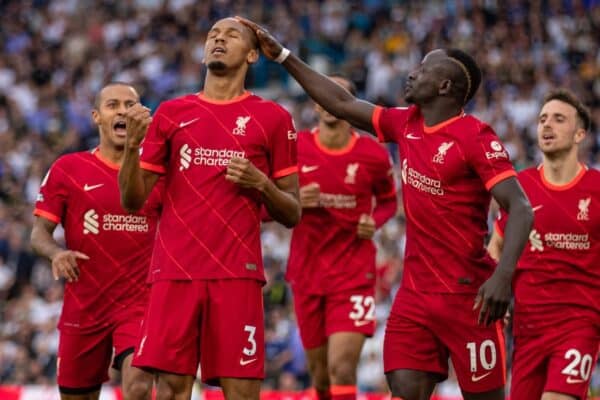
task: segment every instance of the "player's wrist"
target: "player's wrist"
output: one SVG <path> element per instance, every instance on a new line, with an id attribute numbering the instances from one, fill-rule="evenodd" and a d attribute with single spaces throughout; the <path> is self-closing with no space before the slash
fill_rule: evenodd
<path id="1" fill-rule="evenodd" d="M 284 47 L 283 46 L 279 54 L 274 60 L 276 62 L 280 64 L 281 64 L 288 58 L 291 53 L 290 50 Z"/>

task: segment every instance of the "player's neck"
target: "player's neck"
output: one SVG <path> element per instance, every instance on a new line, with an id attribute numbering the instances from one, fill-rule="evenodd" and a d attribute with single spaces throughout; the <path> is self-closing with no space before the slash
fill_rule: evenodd
<path id="1" fill-rule="evenodd" d="M 227 101 L 240 96 L 245 92 L 244 83 L 245 75 L 240 74 L 233 76 L 217 76 L 208 72 L 203 90 L 203 96 L 207 98 L 219 101 Z"/>
<path id="2" fill-rule="evenodd" d="M 338 124 L 331 126 L 321 122 L 318 126 L 318 139 L 321 144 L 325 147 L 331 149 L 341 149 L 348 145 L 352 135 L 351 127 L 346 124 Z"/>
<path id="3" fill-rule="evenodd" d="M 544 155 L 542 166 L 543 164 L 543 170 L 544 178 L 550 183 L 558 186 L 567 184 L 577 177 L 583 167 L 581 163 L 577 160 L 577 152 L 573 152 L 564 157 L 551 158 Z"/>
<path id="4" fill-rule="evenodd" d="M 464 111 L 462 107 L 454 104 L 450 104 L 437 102 L 432 102 L 432 103 L 425 105 L 418 106 L 422 115 L 426 126 L 434 126 L 459 115 L 463 113 Z"/>
<path id="5" fill-rule="evenodd" d="M 100 143 L 98 147 L 98 151 L 100 158 L 114 165 L 121 165 L 122 160 L 124 152 L 124 149 L 119 149 Z"/>

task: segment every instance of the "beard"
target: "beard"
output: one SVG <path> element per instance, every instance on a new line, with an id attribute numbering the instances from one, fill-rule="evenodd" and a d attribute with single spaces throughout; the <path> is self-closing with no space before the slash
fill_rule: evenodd
<path id="1" fill-rule="evenodd" d="M 207 66 L 210 71 L 214 73 L 221 74 L 225 72 L 227 68 L 226 64 L 221 61 L 210 61 Z"/>

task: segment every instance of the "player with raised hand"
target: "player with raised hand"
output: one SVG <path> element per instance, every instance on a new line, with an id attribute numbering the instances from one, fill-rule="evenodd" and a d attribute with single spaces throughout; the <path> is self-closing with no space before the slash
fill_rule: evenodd
<path id="1" fill-rule="evenodd" d="M 358 99 L 338 84 L 312 69 L 286 49 L 263 28 L 250 21 L 238 18 L 256 33 L 263 53 L 269 58 L 281 63 L 315 101 L 327 111 L 359 128 L 375 133 L 383 141 L 398 142 L 401 157 L 404 207 L 407 219 L 407 236 L 403 280 L 387 323 L 384 345 L 384 366 L 393 396 L 407 400 L 429 399 L 436 383 L 447 377 L 449 356 L 452 360 L 465 399 L 504 399 L 505 368 L 504 343 L 501 321 L 511 299 L 511 282 L 516 262 L 525 244 L 532 221 L 531 207 L 518 182 L 506 151 L 491 127 L 464 112 L 464 106 L 474 95 L 482 78 L 476 62 L 464 52 L 454 49 L 438 49 L 427 54 L 419 66 L 409 74 L 404 98 L 411 106 L 407 108 L 384 108 Z M 487 212 L 492 195 L 508 213 L 505 249 L 497 266 L 487 253 L 484 242 L 487 232 Z"/>
<path id="2" fill-rule="evenodd" d="M 147 279 L 153 241 L 162 201 L 159 185 L 153 190 L 145 207 L 135 214 L 128 214 L 121 207 L 117 176 L 123 155 L 126 133 L 126 111 L 140 100 L 135 88 L 128 84 L 116 82 L 106 85 L 97 95 L 92 116 L 101 136 L 99 146 L 91 151 L 73 153 L 60 157 L 52 166 L 42 182 L 34 213 L 36 217 L 31 236 L 32 247 L 37 253 L 50 259 L 55 279 L 63 278 L 67 279 L 62 311 L 58 328 L 60 332 L 57 366 L 57 380 L 62 400 L 95 400 L 99 398 L 101 384 L 106 381 L 114 348 L 114 367 L 121 370 L 124 399 L 150 399 L 153 379 L 152 375 L 130 365 L 134 349 L 138 342 L 140 328 L 149 294 Z M 57 224 L 63 225 L 67 249 L 62 248 L 52 236 Z"/>

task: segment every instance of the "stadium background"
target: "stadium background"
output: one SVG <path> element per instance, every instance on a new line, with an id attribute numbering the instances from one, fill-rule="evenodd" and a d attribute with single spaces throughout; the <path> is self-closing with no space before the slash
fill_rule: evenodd
<path id="1" fill-rule="evenodd" d="M 600 167 L 600 2 L 596 0 L 478 1 L 308 0 L 304 1 L 260 0 L 0 0 L 0 255 L 0 385 L 54 385 L 58 333 L 55 327 L 61 307 L 62 286 L 51 278 L 48 262 L 32 254 L 28 241 L 32 219 L 32 207 L 40 183 L 49 165 L 61 154 L 94 147 L 98 136 L 89 116 L 94 95 L 106 81 L 116 80 L 134 83 L 142 95 L 143 103 L 154 109 L 162 99 L 198 90 L 202 85 L 203 46 L 207 30 L 218 18 L 239 14 L 265 24 L 285 45 L 322 72 L 342 72 L 356 83 L 360 96 L 384 105 L 402 105 L 401 92 L 407 74 L 430 48 L 454 46 L 474 54 L 485 72 L 481 89 L 466 110 L 491 124 L 504 141 L 517 170 L 535 164 L 541 159 L 535 148 L 535 124 L 541 98 L 550 87 L 566 86 L 581 96 L 592 110 L 593 127 L 581 155 L 588 164 Z M 267 367 L 264 389 L 303 390 L 308 384 L 305 362 L 283 276 L 288 251 L 289 231 L 275 224 L 267 224 L 262 231 L 268 283 L 265 288 Z M 366 344 L 358 373 L 360 392 L 385 392 L 381 359 L 383 329 L 391 299 L 401 276 L 405 226 L 402 211 L 377 234 L 379 282 L 377 292 L 378 333 Z M 292 112 L 298 129 L 310 128 L 316 121 L 311 103 L 280 66 L 262 58 L 249 74 L 248 87 L 255 93 L 278 101 Z M 437 390 L 442 396 L 459 394 L 453 377 Z M 0 398 L 17 398 L 22 389 L 6 389 L 0 389 Z M 600 393 L 600 373 L 596 370 L 591 389 Z M 54 388 L 42 394 L 54 398 Z M 116 374 L 111 383 L 119 383 Z"/>

